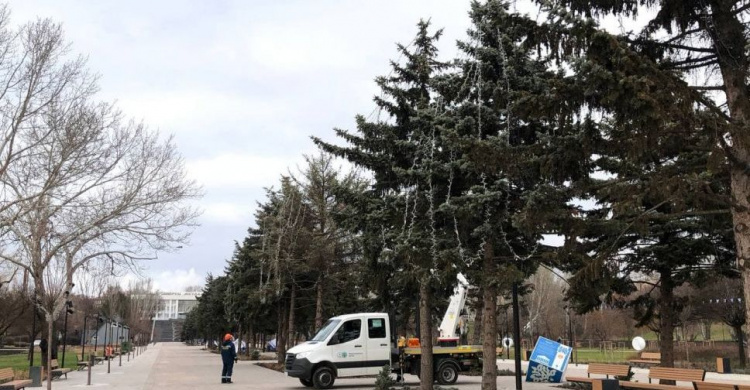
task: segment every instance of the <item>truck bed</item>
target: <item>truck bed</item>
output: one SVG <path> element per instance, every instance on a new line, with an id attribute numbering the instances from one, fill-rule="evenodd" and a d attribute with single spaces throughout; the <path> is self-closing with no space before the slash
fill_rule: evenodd
<path id="1" fill-rule="evenodd" d="M 471 354 L 482 353 L 482 345 L 470 345 L 468 346 L 446 347 L 433 347 L 433 354 L 437 355 L 442 354 Z M 421 348 L 404 348 L 403 353 L 407 355 L 421 355 Z M 503 349 L 499 349 L 500 353 Z"/>

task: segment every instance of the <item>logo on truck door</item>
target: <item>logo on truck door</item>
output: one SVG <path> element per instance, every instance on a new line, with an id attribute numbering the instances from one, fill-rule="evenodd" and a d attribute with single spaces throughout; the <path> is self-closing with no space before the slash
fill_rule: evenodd
<path id="1" fill-rule="evenodd" d="M 345 352 L 338 352 L 337 355 L 338 358 L 346 358 L 348 357 L 348 353 L 344 351 Z"/>

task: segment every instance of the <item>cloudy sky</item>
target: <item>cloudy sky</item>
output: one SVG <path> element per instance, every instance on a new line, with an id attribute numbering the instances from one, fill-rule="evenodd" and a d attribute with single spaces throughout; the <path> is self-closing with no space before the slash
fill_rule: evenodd
<path id="1" fill-rule="evenodd" d="M 333 140 L 333 127 L 352 128 L 354 114 L 368 115 L 375 108 L 371 97 L 378 93 L 372 79 L 388 72 L 388 60 L 396 58 L 395 42 L 411 42 L 419 18 L 431 18 L 433 26 L 445 28 L 441 46 L 444 59 L 455 56 L 455 40 L 463 37 L 468 26 L 469 1 L 455 0 L 194 0 L 10 0 L 14 23 L 19 24 L 39 17 L 51 18 L 63 24 L 72 53 L 87 55 L 90 69 L 101 74 L 101 100 L 116 101 L 125 113 L 150 125 L 164 134 L 174 134 L 191 176 L 204 187 L 205 196 L 199 203 L 205 211 L 189 245 L 174 254 L 160 254 L 158 260 L 144 265 L 160 290 L 175 290 L 202 283 L 207 272 L 221 273 L 226 260 L 231 257 L 234 240 L 241 240 L 250 226 L 256 202 L 263 200 L 264 188 L 276 184 L 280 175 L 300 165 L 302 155 L 316 152 L 309 135 Z"/>

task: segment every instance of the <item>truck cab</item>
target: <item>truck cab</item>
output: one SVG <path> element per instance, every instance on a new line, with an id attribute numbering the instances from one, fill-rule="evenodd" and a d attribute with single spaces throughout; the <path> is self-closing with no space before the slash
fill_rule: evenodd
<path id="1" fill-rule="evenodd" d="M 391 334 L 388 315 L 384 313 L 358 313 L 333 317 L 326 322 L 313 338 L 288 350 L 286 355 L 285 366 L 287 376 L 298 378 L 303 385 L 320 389 L 331 388 L 336 378 L 343 377 L 370 376 L 377 375 L 384 366 L 391 364 Z"/>

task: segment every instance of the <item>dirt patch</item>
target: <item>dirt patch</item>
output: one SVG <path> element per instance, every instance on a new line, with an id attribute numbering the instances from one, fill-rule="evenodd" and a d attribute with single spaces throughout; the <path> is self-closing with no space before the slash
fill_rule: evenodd
<path id="1" fill-rule="evenodd" d="M 284 372 L 284 365 L 283 363 L 271 362 L 267 363 L 263 362 L 261 363 L 255 363 L 255 365 L 280 372 Z"/>

